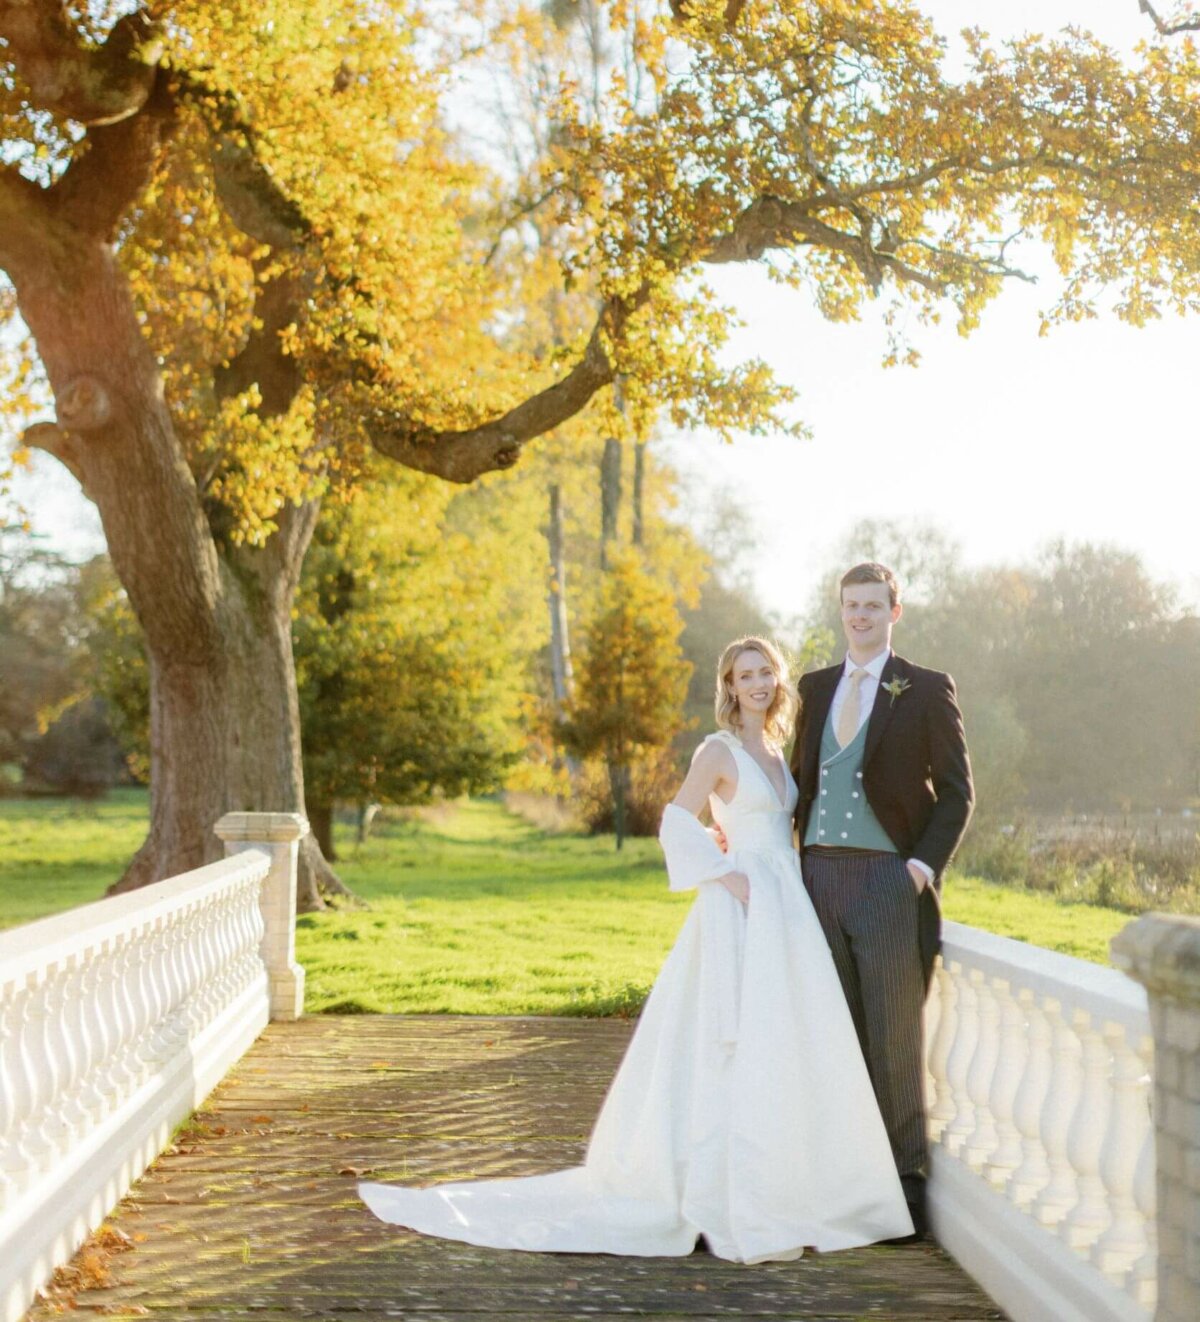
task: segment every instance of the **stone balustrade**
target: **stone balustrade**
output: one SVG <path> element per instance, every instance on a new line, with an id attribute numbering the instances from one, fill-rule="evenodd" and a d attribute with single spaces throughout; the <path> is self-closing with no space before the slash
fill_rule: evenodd
<path id="1" fill-rule="evenodd" d="M 1146 992 L 1123 973 L 949 922 L 927 1009 L 926 1037 L 932 1146 L 929 1208 L 937 1238 L 1017 1322 L 1134 1322 L 1155 1317 L 1156 1283 L 1155 1206 L 1155 1137 L 1150 1108 L 1153 1044 Z"/>
<path id="2" fill-rule="evenodd" d="M 6 1322 L 18 1322 L 39 1287 L 99 1223 L 271 1018 L 297 1017 L 304 984 L 293 953 L 296 843 L 308 829 L 303 818 L 289 814 L 231 814 L 217 825 L 231 857 L 168 880 L 0 934 L 0 1313 Z"/>

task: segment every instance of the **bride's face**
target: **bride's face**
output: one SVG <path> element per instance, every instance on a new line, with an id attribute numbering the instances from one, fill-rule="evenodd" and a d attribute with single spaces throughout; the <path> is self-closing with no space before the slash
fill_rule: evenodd
<path id="1" fill-rule="evenodd" d="M 756 649 L 745 649 L 734 660 L 731 677 L 732 689 L 742 712 L 767 713 L 775 697 L 778 681 L 770 661 Z"/>

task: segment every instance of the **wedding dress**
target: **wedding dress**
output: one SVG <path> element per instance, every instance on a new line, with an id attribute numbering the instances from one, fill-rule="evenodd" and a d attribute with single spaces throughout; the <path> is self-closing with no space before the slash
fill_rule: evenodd
<path id="1" fill-rule="evenodd" d="M 791 834 L 796 788 L 780 758 L 787 788 L 783 803 L 763 769 L 732 734 L 718 733 L 737 761 L 738 785 L 729 804 L 712 795 L 711 813 L 726 835 L 729 853 L 723 854 L 694 816 L 673 804 L 666 809 L 661 835 L 672 888 L 700 891 L 655 983 L 593 1129 L 583 1166 L 550 1174 L 439 1185 L 424 1189 L 361 1183 L 359 1193 L 378 1218 L 422 1232 L 479 1245 L 521 1250 L 675 1256 L 692 1253 L 700 1234 L 717 1257 L 746 1262 L 799 1258 L 806 1246 L 833 1251 L 912 1233 L 912 1225 L 854 1028 L 824 936 L 802 882 Z M 750 901 L 745 909 L 714 877 L 738 869 L 750 878 Z"/>

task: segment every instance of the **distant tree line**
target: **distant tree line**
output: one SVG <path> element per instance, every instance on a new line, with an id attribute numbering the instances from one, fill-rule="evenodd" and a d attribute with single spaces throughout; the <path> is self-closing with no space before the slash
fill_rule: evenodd
<path id="1" fill-rule="evenodd" d="M 957 683 L 977 778 L 980 820 L 993 822 L 1018 813 L 1176 811 L 1200 805 L 1200 706 L 1195 691 L 1200 669 L 1200 616 L 1180 606 L 1175 589 L 1153 579 L 1137 555 L 1115 546 L 1051 541 L 1030 564 L 969 567 L 962 565 L 957 548 L 940 533 L 887 524 L 861 526 L 847 540 L 841 560 L 880 559 L 895 566 L 906 588 L 905 612 L 893 638 L 898 651 L 916 662 L 951 671 Z M 830 569 L 808 619 L 810 630 L 832 629 L 836 623 L 836 571 Z"/>

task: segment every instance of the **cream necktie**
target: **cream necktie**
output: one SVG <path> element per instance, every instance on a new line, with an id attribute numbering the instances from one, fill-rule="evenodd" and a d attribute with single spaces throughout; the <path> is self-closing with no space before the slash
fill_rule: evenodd
<path id="1" fill-rule="evenodd" d="M 869 672 L 864 668 L 857 668 L 850 675 L 850 685 L 839 713 L 836 731 L 836 735 L 839 745 L 844 748 L 853 741 L 858 732 L 860 719 L 861 684 Z"/>

